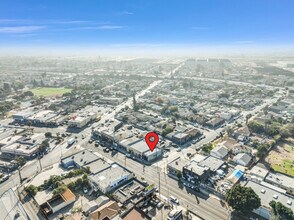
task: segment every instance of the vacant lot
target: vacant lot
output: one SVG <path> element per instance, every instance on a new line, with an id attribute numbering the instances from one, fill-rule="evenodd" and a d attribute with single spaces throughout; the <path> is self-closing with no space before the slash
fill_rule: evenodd
<path id="1" fill-rule="evenodd" d="M 294 147 L 292 142 L 292 144 L 281 142 L 283 143 L 280 143 L 275 147 L 273 149 L 269 154 L 266 159 L 266 161 L 270 164 L 272 168 L 276 171 L 290 175 L 294 177 Z"/>
<path id="2" fill-rule="evenodd" d="M 71 92 L 73 90 L 71 89 L 63 88 L 59 88 L 43 87 L 39 87 L 31 90 L 34 94 L 34 95 L 39 96 L 45 96 L 43 97 L 52 96 L 61 95 L 65 93 Z"/>

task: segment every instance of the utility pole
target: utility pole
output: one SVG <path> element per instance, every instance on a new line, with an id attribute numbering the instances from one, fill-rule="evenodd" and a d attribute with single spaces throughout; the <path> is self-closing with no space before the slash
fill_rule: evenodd
<path id="1" fill-rule="evenodd" d="M 18 172 L 20 180 L 21 185 L 23 181 L 22 180 L 21 171 L 20 173 L 20 168 L 18 168 Z"/>
<path id="2" fill-rule="evenodd" d="M 42 166 L 40 158 L 38 158 L 39 163 L 40 167 L 40 171 L 42 171 Z"/>

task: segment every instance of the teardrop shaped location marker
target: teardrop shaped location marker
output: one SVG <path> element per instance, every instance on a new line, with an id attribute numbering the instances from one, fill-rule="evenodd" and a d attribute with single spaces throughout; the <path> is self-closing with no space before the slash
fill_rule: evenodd
<path id="1" fill-rule="evenodd" d="M 157 133 L 153 132 L 148 132 L 150 133 L 147 133 L 145 137 L 145 141 L 147 144 L 151 152 L 154 150 L 159 141 L 159 135 L 158 137 Z"/>

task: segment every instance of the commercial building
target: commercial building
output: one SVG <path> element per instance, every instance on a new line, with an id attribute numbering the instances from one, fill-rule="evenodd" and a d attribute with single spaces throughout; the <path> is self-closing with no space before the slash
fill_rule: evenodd
<path id="1" fill-rule="evenodd" d="M 89 123 L 95 120 L 97 116 L 97 114 L 93 112 L 83 112 L 73 116 L 72 117 L 68 122 L 68 127 L 77 128 L 81 128 L 85 126 Z"/>
<path id="2" fill-rule="evenodd" d="M 40 205 L 40 206 L 47 215 L 49 215 L 55 213 L 65 207 L 75 202 L 76 198 L 75 196 L 70 189 L 66 189 L 65 191 L 53 197 L 44 203 Z"/>
<path id="3" fill-rule="evenodd" d="M 20 122 L 24 122 L 28 120 L 28 118 L 34 114 L 34 111 L 33 111 L 29 109 L 27 110 L 25 110 L 17 112 L 13 114 L 12 113 L 12 118 L 16 121 L 22 123 Z"/>
<path id="4" fill-rule="evenodd" d="M 29 158 L 34 157 L 39 150 L 40 145 L 44 139 L 44 134 L 38 133 L 40 134 L 34 134 L 30 136 L 17 136 L 17 138 L 12 138 L 16 140 L 17 141 L 8 144 L 2 147 L 1 150 L 3 156 L 11 157 L 18 156 L 22 156 L 26 158 Z"/>
<path id="5" fill-rule="evenodd" d="M 73 155 L 66 157 L 61 160 L 61 164 L 64 168 L 68 168 L 70 166 L 75 166 L 78 168 L 80 168 L 82 166 L 87 166 L 87 164 L 92 163 L 90 162 L 96 161 L 100 159 L 100 157 L 94 154 L 87 150 L 83 150 Z"/>
<path id="6" fill-rule="evenodd" d="M 202 166 L 209 168 L 210 172 L 213 173 L 214 173 L 219 169 L 225 164 L 225 161 L 222 160 L 211 156 L 206 157 L 204 160 L 203 160 L 199 162 L 199 165 Z"/>
<path id="7" fill-rule="evenodd" d="M 261 200 L 261 206 L 253 212 L 267 219 L 271 219 L 271 208 L 269 204 L 272 201 L 279 202 L 283 204 L 285 206 L 293 210 L 294 209 L 294 205 L 293 201 L 294 197 L 291 196 L 286 194 L 286 191 L 278 187 L 277 187 L 265 182 L 257 183 L 252 181 L 248 181 L 245 186 L 247 187 L 251 187 L 260 198 Z"/>
<path id="8" fill-rule="evenodd" d="M 90 184 L 94 190 L 95 191 L 100 191 L 104 193 L 107 193 L 111 191 L 124 184 L 133 178 L 133 174 L 128 171 L 120 166 L 118 164 L 114 163 L 109 168 L 102 171 L 93 175 L 89 175 L 89 180 Z"/>
<path id="9" fill-rule="evenodd" d="M 123 186 L 119 188 L 113 192 L 113 198 L 118 202 L 124 205 L 124 206 L 128 206 L 129 203 L 136 204 L 139 202 L 144 194 L 146 187 L 141 183 L 135 179 L 132 180 Z"/>
<path id="10" fill-rule="evenodd" d="M 102 104 L 115 105 L 113 106 L 120 104 L 123 100 L 122 98 L 110 97 L 102 97 L 98 100 L 97 101 L 98 104 Z"/>
<path id="11" fill-rule="evenodd" d="M 36 111 L 32 109 L 27 109 L 13 114 L 12 117 L 16 122 L 23 124 L 31 121 L 32 125 L 41 126 L 57 126 L 59 125 L 58 121 L 60 121 L 60 119 L 58 113 L 55 112 L 50 110 L 44 110 Z"/>
<path id="12" fill-rule="evenodd" d="M 264 181 L 279 187 L 287 191 L 288 194 L 294 195 L 294 182 L 293 177 L 291 177 L 284 175 L 280 173 L 273 173 L 271 172 L 266 176 Z"/>
<path id="13" fill-rule="evenodd" d="M 183 175 L 182 173 L 183 178 L 192 183 L 193 184 L 198 184 L 208 179 L 210 171 L 210 169 L 209 168 L 205 166 L 201 166 L 195 161 L 191 161 L 190 163 L 183 167 Z"/>
<path id="14" fill-rule="evenodd" d="M 161 157 L 163 153 L 162 149 L 158 148 L 156 148 L 151 152 L 149 148 L 144 139 L 139 139 L 133 143 L 129 144 L 125 146 L 128 152 L 129 152 L 133 155 L 148 162 L 151 162 Z"/>
<path id="15" fill-rule="evenodd" d="M 249 176 L 247 177 L 251 178 L 249 179 L 255 182 L 259 182 L 264 181 L 265 178 L 269 172 L 269 170 L 264 167 L 263 166 L 262 164 L 258 164 L 254 166 L 250 169 L 249 174 Z"/>
<path id="16" fill-rule="evenodd" d="M 167 170 L 168 174 L 170 177 L 178 179 L 178 175 L 183 173 L 183 168 L 189 161 L 189 160 L 179 157 L 175 159 L 174 160 L 167 164 Z"/>

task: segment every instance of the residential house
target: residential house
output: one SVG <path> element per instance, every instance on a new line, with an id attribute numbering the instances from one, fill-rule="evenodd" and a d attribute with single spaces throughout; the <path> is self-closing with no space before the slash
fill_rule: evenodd
<path id="1" fill-rule="evenodd" d="M 221 144 L 219 144 L 214 148 L 211 150 L 210 155 L 215 157 L 219 159 L 223 159 L 228 155 L 228 151 L 227 147 L 220 143 Z"/>
<path id="2" fill-rule="evenodd" d="M 103 220 L 107 219 L 111 220 L 112 219 L 119 214 L 119 209 L 120 211 L 119 205 L 114 201 L 109 201 L 109 202 L 103 205 L 91 213 L 90 216 L 92 220 Z"/>
<path id="3" fill-rule="evenodd" d="M 252 161 L 252 157 L 249 155 L 245 153 L 240 153 L 236 155 L 233 159 L 233 161 L 237 164 L 247 167 L 251 162 Z"/>

